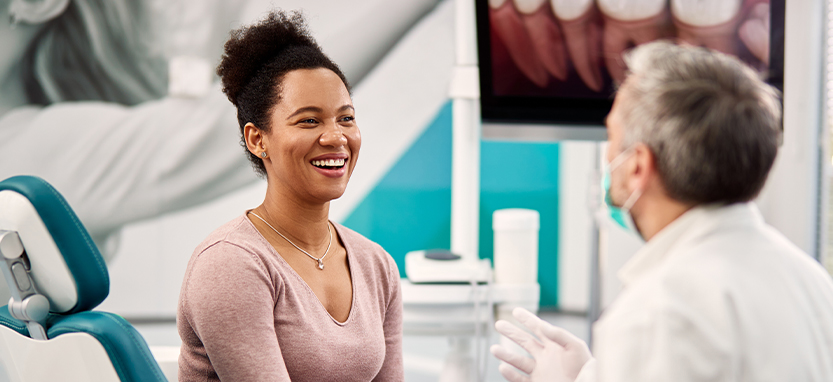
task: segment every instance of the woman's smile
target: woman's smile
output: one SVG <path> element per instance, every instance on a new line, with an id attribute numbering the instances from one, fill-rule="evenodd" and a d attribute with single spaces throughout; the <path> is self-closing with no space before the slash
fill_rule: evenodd
<path id="1" fill-rule="evenodd" d="M 347 174 L 347 165 L 349 162 L 349 156 L 346 154 L 325 154 L 317 157 L 310 161 L 310 164 L 314 167 L 316 171 L 327 177 L 334 178 L 338 178 Z"/>

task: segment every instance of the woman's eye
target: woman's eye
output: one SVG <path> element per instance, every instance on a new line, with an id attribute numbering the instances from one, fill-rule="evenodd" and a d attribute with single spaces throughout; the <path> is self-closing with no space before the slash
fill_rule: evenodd
<path id="1" fill-rule="evenodd" d="M 343 123 L 344 122 L 351 122 L 355 120 L 355 117 L 351 116 L 346 116 L 342 118 Z"/>
<path id="2" fill-rule="evenodd" d="M 318 122 L 314 119 L 310 118 L 308 119 L 304 119 L 300 121 L 299 122 L 299 123 L 304 124 L 314 124 Z"/>

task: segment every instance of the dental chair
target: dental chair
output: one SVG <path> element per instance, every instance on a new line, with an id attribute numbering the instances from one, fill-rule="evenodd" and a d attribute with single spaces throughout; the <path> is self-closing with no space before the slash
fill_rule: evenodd
<path id="1" fill-rule="evenodd" d="M 86 230 L 62 196 L 44 180 L 29 176 L 16 176 L 0 182 L 0 267 L 12 296 L 8 306 L 0 307 L 0 381 L 167 381 L 140 334 L 123 318 L 115 314 L 92 310 L 106 298 L 109 292 L 109 277 L 105 263 Z"/>

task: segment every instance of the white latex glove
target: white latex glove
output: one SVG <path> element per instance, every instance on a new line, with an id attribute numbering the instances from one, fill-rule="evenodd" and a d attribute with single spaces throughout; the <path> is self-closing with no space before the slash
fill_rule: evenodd
<path id="1" fill-rule="evenodd" d="M 490 350 L 494 356 L 503 361 L 499 368 L 500 372 L 508 381 L 515 382 L 571 382 L 575 380 L 582 368 L 592 357 L 586 343 L 566 330 L 549 324 L 523 308 L 515 308 L 513 314 L 517 320 L 535 335 L 530 334 L 518 327 L 504 320 L 497 321 L 495 327 L 497 331 L 518 344 L 530 354 L 532 358 L 512 352 L 500 345 L 493 345 Z M 517 370 L 523 371 L 526 375 L 521 374 Z"/>

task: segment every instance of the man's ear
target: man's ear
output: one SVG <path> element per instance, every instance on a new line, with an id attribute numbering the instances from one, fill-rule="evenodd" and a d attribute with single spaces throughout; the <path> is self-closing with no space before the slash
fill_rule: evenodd
<path id="1" fill-rule="evenodd" d="M 640 189 L 644 191 L 651 180 L 658 175 L 656 164 L 656 157 L 647 145 L 640 143 L 634 146 L 635 163 L 633 169 L 633 173 L 630 179 L 631 185 L 631 189 Z"/>
<path id="2" fill-rule="evenodd" d="M 13 16 L 15 20 L 31 24 L 39 24 L 47 22 L 61 15 L 66 9 L 71 0 L 11 0 L 9 7 L 9 13 Z"/>

